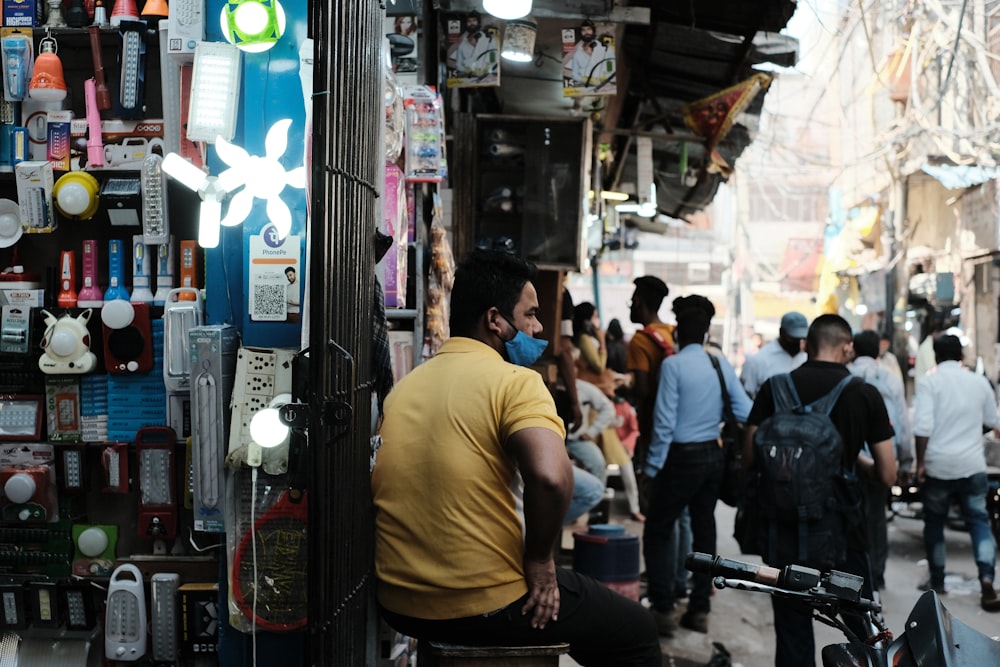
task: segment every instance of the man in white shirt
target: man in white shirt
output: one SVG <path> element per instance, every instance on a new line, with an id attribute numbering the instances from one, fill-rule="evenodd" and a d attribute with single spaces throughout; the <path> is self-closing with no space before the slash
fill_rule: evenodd
<path id="1" fill-rule="evenodd" d="M 916 446 L 917 478 L 922 487 L 924 518 L 924 543 L 931 576 L 925 587 L 944 594 L 945 558 L 944 528 L 951 498 L 956 498 L 970 533 L 982 591 L 981 607 L 988 612 L 1000 612 L 1000 599 L 993 587 L 995 571 L 995 543 L 991 532 L 986 504 L 987 478 L 983 438 L 984 429 L 997 429 L 1000 423 L 994 391 L 985 377 L 973 373 L 962 365 L 962 348 L 960 340 L 955 335 L 940 335 L 932 342 L 937 365 L 936 371 L 920 379 L 915 397 L 915 416 L 914 429 Z"/>
<path id="2" fill-rule="evenodd" d="M 900 483 L 908 483 L 913 460 L 912 429 L 901 378 L 881 365 L 877 358 L 879 354 L 879 335 L 873 330 L 864 330 L 854 335 L 854 350 L 856 357 L 848 366 L 850 372 L 876 388 L 882 396 L 894 431 L 894 445 Z M 878 590 L 884 589 L 884 574 L 888 553 L 886 508 L 889 497 L 889 488 L 876 477 L 863 475 L 861 487 L 865 500 L 869 547 L 869 556 L 873 577 L 872 586 Z M 864 454 L 870 458 L 871 454 L 866 443 Z"/>
<path id="3" fill-rule="evenodd" d="M 791 311 L 782 316 L 780 325 L 778 338 L 766 344 L 755 354 L 746 359 L 741 374 L 741 381 L 750 397 L 754 398 L 765 381 L 774 375 L 791 372 L 806 361 L 807 356 L 802 347 L 808 331 L 808 322 L 805 316 L 799 312 Z"/>

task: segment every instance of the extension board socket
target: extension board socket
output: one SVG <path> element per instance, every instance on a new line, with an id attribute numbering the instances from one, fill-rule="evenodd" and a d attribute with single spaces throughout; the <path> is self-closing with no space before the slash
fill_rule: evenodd
<path id="1" fill-rule="evenodd" d="M 113 573 L 109 582 L 104 629 L 105 635 L 105 654 L 108 659 L 120 661 L 136 661 L 145 656 L 147 647 L 146 640 L 147 631 L 145 595 L 141 571 L 134 565 L 127 563 L 119 566 Z"/>
<path id="2" fill-rule="evenodd" d="M 175 573 L 154 573 L 150 579 L 151 599 L 151 620 L 152 660 L 159 662 L 176 662 L 178 655 L 179 629 L 178 625 L 179 621 L 176 602 L 176 594 L 180 581 L 179 575 Z"/>

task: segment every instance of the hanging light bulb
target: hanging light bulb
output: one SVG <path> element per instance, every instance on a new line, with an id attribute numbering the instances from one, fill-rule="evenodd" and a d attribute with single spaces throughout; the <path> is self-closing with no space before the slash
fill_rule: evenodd
<path id="1" fill-rule="evenodd" d="M 223 5 L 220 17 L 220 24 L 225 40 L 247 52 L 263 52 L 273 47 L 281 37 L 285 30 L 286 24 L 285 12 L 278 0 L 230 0 Z"/>
<path id="2" fill-rule="evenodd" d="M 66 99 L 67 91 L 62 64 L 57 54 L 57 42 L 51 37 L 44 37 L 39 44 L 39 54 L 35 60 L 33 74 L 30 82 L 28 94 L 31 99 L 43 102 L 58 102 Z"/>
<path id="3" fill-rule="evenodd" d="M 532 0 L 484 0 L 483 7 L 486 12 L 498 18 L 508 20 L 521 18 L 529 14 L 532 8 Z"/>

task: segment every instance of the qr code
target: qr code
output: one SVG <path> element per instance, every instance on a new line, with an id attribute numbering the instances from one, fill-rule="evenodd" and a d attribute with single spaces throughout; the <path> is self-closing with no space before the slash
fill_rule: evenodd
<path id="1" fill-rule="evenodd" d="M 282 321 L 287 318 L 286 301 L 286 289 L 284 285 L 276 284 L 255 284 L 251 292 L 251 301 L 250 305 L 251 319 L 257 321 Z"/>

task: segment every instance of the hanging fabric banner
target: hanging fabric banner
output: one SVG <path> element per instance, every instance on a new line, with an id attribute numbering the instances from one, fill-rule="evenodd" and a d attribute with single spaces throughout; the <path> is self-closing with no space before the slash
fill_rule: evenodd
<path id="1" fill-rule="evenodd" d="M 730 130 L 735 119 L 750 103 L 759 92 L 768 88 L 773 77 L 765 73 L 757 73 L 749 79 L 713 94 L 685 105 L 683 111 L 686 123 L 695 133 L 707 139 L 708 151 L 714 149 Z"/>

